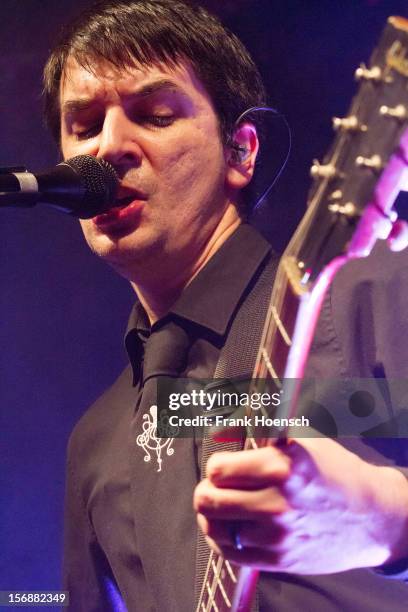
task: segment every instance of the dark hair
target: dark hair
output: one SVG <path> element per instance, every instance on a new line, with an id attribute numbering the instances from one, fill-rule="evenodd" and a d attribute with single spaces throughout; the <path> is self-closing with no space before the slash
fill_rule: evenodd
<path id="1" fill-rule="evenodd" d="M 258 70 L 244 46 L 236 36 L 222 26 L 219 20 L 204 9 L 185 0 L 111 0 L 96 3 L 84 11 L 70 24 L 63 31 L 59 41 L 52 51 L 44 70 L 44 85 L 45 119 L 55 138 L 59 142 L 60 130 L 59 89 L 68 56 L 73 57 L 82 66 L 91 71 L 96 60 L 104 59 L 120 69 L 131 66 L 163 62 L 167 64 L 177 64 L 180 60 L 187 58 L 209 94 L 219 119 L 221 136 L 225 143 L 229 142 L 236 120 L 247 108 L 264 105 L 265 92 Z"/>

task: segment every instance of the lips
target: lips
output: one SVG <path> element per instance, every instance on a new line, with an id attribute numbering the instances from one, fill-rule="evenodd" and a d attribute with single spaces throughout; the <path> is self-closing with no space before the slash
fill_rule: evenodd
<path id="1" fill-rule="evenodd" d="M 136 200 L 143 201 L 147 199 L 147 195 L 140 191 L 122 184 L 119 188 L 115 206 L 126 206 L 132 201 Z"/>
<path id="2" fill-rule="evenodd" d="M 142 198 L 135 196 L 125 196 L 127 197 L 118 198 L 116 199 L 114 208 L 122 208 L 129 205 L 131 202 L 135 200 L 135 199 L 139 200 Z"/>
<path id="3" fill-rule="evenodd" d="M 134 224 L 140 217 L 141 211 L 148 197 L 141 192 L 125 187 L 121 186 L 119 190 L 117 199 L 111 208 L 105 212 L 94 217 L 92 222 L 98 227 L 105 230 L 110 228 L 115 229 L 122 229 L 130 223 Z"/>

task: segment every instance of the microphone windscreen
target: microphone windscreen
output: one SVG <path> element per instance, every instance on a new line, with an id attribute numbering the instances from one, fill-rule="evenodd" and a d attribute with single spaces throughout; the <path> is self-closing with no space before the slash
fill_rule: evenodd
<path id="1" fill-rule="evenodd" d="M 81 218 L 90 218 L 107 210 L 113 205 L 116 200 L 119 182 L 118 176 L 112 165 L 104 159 L 98 159 L 90 155 L 80 155 L 64 161 L 61 165 L 66 165 L 73 169 L 79 177 L 84 193 L 81 203 L 72 214 Z"/>

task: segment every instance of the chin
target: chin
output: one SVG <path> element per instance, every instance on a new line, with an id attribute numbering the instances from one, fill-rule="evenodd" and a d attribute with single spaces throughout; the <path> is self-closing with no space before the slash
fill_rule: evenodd
<path id="1" fill-rule="evenodd" d="M 89 246 L 93 253 L 115 269 L 123 276 L 130 279 L 133 277 L 135 270 L 139 269 L 148 270 L 152 264 L 157 266 L 160 260 L 162 251 L 159 240 L 152 237 L 132 234 L 123 236 L 102 235 L 96 236 L 85 236 Z"/>

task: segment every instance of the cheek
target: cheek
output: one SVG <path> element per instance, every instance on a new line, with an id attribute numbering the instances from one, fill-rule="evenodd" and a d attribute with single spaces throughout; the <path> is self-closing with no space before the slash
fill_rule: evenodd
<path id="1" fill-rule="evenodd" d="M 61 132 L 60 140 L 61 152 L 64 159 L 68 159 L 76 155 L 76 148 L 73 144 L 72 139 L 68 138 L 63 126 L 62 125 Z"/>
<path id="2" fill-rule="evenodd" d="M 225 164 L 222 145 L 217 137 L 211 138 L 199 132 L 195 138 L 189 140 L 181 138 L 178 144 L 169 148 L 169 155 L 162 155 L 159 171 L 162 181 L 162 185 L 168 194 L 179 200 L 193 199 L 200 200 L 204 197 L 210 198 L 213 194 L 215 189 L 219 189 L 220 185 L 224 185 L 225 173 Z M 173 203 L 177 206 L 177 200 Z"/>
<path id="3" fill-rule="evenodd" d="M 96 156 L 97 152 L 97 147 L 94 141 L 90 140 L 89 141 L 77 142 L 69 141 L 65 143 L 61 142 L 61 150 L 64 161 L 79 155 L 91 155 Z"/>

